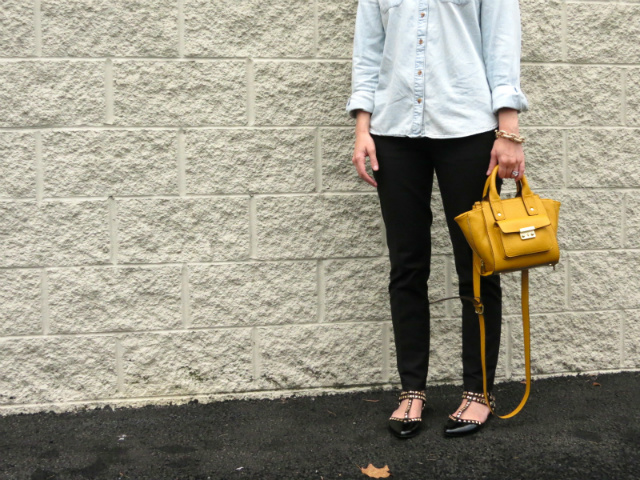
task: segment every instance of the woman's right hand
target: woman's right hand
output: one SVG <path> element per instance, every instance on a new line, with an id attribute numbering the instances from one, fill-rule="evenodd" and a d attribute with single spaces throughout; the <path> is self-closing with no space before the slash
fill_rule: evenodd
<path id="1" fill-rule="evenodd" d="M 354 151 L 352 161 L 360 178 L 377 188 L 377 183 L 366 171 L 365 162 L 368 155 L 372 168 L 375 172 L 379 169 L 375 149 L 375 144 L 369 132 L 369 127 L 370 113 L 365 111 L 359 110 L 357 114 L 356 129 L 356 137 Z"/>

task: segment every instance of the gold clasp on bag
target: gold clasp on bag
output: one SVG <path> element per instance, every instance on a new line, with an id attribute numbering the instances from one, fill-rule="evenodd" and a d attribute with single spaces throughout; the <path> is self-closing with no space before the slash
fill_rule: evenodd
<path id="1" fill-rule="evenodd" d="M 535 231 L 535 227 L 533 226 L 529 226 L 531 227 L 524 227 L 520 229 L 520 235 L 523 240 L 534 238 L 536 237 Z"/>

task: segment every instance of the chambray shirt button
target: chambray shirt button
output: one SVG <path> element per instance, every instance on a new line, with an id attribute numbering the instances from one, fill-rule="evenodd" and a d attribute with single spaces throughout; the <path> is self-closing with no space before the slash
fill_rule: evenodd
<path id="1" fill-rule="evenodd" d="M 419 74 L 417 75 L 422 75 L 422 71 L 420 70 L 419 69 L 417 73 Z"/>
<path id="2" fill-rule="evenodd" d="M 417 101 L 419 103 L 423 102 L 422 101 L 422 98 L 418 98 Z"/>
<path id="3" fill-rule="evenodd" d="M 421 12 L 421 17 L 424 17 L 425 15 L 425 13 L 423 12 Z"/>
<path id="4" fill-rule="evenodd" d="M 423 40 L 421 38 L 419 41 L 419 44 L 423 44 Z"/>

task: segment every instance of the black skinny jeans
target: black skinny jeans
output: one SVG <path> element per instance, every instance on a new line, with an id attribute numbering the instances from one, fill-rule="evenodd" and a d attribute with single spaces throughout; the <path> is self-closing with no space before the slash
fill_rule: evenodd
<path id="1" fill-rule="evenodd" d="M 391 268 L 388 286 L 399 375 L 403 390 L 423 390 L 426 385 L 429 361 L 430 333 L 430 317 L 427 282 L 430 272 L 432 212 L 430 206 L 434 170 L 437 177 L 454 254 L 456 271 L 459 279 L 459 294 L 473 297 L 472 252 L 454 217 L 471 209 L 474 202 L 481 199 L 495 136 L 494 130 L 464 137 L 439 139 L 426 137 L 397 137 L 372 134 L 380 170 L 373 171 L 385 227 Z M 481 277 L 481 294 L 485 307 L 487 370 L 489 392 L 493 387 L 500 343 L 502 312 L 502 296 L 499 275 Z M 478 317 L 470 301 L 462 300 L 462 357 L 464 390 L 478 392 L 483 391 Z M 497 178 L 497 188 L 501 188 L 502 180 Z"/>

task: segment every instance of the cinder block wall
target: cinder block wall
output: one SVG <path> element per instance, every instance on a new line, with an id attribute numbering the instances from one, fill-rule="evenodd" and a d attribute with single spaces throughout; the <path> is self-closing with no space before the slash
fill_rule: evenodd
<path id="1" fill-rule="evenodd" d="M 352 38 L 357 0 L 2 0 L 0 14 L 0 413 L 71 409 L 99 404 L 128 405 L 321 392 L 392 385 L 397 383 L 387 289 L 389 269 L 376 191 L 358 178 L 351 163 L 354 124 L 343 111 L 350 92 Z M 530 181 L 537 192 L 563 201 L 560 230 L 563 257 L 556 270 L 532 271 L 532 358 L 535 375 L 640 369 L 640 276 L 638 269 L 640 186 L 637 140 L 640 122 L 640 3 L 522 0 L 523 47 L 522 86 L 532 109 L 520 116 Z M 434 304 L 430 382 L 461 383 L 459 304 Z M 504 330 L 499 380 L 518 379 L 523 375 L 518 276 L 506 274 Z M 430 290 L 432 299 L 456 293 L 455 273 L 437 190 L 433 266 Z"/>

